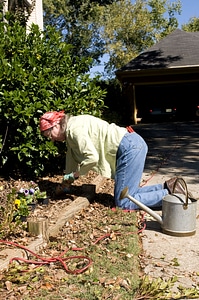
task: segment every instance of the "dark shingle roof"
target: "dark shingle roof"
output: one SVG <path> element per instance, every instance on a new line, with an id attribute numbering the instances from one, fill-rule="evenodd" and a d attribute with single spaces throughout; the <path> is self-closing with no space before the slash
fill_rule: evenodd
<path id="1" fill-rule="evenodd" d="M 199 32 L 187 32 L 177 29 L 174 31 L 159 42 L 151 47 L 131 61 L 125 65 L 125 66 L 118 70 L 119 72 L 124 71 L 134 71 L 150 69 L 158 69 L 197 66 L 199 66 Z"/>

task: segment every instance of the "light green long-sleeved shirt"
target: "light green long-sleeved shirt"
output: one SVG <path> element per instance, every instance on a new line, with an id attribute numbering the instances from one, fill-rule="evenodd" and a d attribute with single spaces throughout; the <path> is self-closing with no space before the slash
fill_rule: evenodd
<path id="1" fill-rule="evenodd" d="M 81 115 L 77 116 L 71 116 L 68 121 L 66 131 L 66 143 L 67 147 L 66 160 L 66 165 L 65 172 L 69 173 L 77 170 L 77 166 L 80 165 L 79 171 L 80 175 L 85 175 L 91 169 L 95 171 L 105 177 L 114 178 L 115 173 L 116 159 L 116 154 L 120 143 L 127 130 L 126 128 L 120 127 L 113 123 L 109 124 L 109 123 L 105 121 L 90 115 Z"/>

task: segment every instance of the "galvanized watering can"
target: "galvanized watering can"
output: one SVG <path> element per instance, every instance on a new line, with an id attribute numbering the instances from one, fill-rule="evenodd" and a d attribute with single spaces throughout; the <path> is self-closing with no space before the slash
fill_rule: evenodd
<path id="1" fill-rule="evenodd" d="M 124 188 L 120 195 L 120 199 L 128 198 L 143 210 L 150 214 L 153 217 L 160 223 L 163 233 L 174 236 L 190 236 L 195 234 L 196 230 L 196 222 L 197 204 L 197 200 L 189 197 L 189 193 L 185 181 L 181 178 L 177 178 L 174 186 L 173 193 L 168 195 L 163 198 L 162 203 L 162 217 L 151 209 L 145 205 L 128 194 L 128 187 Z M 184 185 L 185 195 L 181 194 L 175 194 L 175 187 L 178 180 Z"/>

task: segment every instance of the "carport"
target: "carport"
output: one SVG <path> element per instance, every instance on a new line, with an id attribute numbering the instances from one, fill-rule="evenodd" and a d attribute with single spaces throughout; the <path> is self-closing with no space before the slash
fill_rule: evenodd
<path id="1" fill-rule="evenodd" d="M 199 103 L 199 98 L 198 94 L 199 86 L 199 32 L 187 32 L 177 29 L 159 42 L 151 47 L 121 68 L 116 71 L 116 75 L 122 86 L 126 115 L 130 122 L 137 123 L 137 117 L 144 118 L 150 106 L 158 104 L 160 106 L 170 104 L 176 106 L 178 119 L 191 119 L 196 117 L 196 108 Z"/>

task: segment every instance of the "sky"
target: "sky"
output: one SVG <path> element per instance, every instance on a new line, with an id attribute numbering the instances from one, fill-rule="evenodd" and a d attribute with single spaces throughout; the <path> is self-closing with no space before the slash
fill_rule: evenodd
<path id="1" fill-rule="evenodd" d="M 181 25 L 187 23 L 188 23 L 189 19 L 193 17 L 195 17 L 199 18 L 199 0 L 181 0 L 182 7 L 182 11 L 181 15 L 177 17 L 179 24 L 179 29 L 181 29 Z"/>
<path id="2" fill-rule="evenodd" d="M 189 22 L 190 18 L 195 17 L 199 18 L 199 0 L 181 0 L 181 8 L 182 12 L 181 15 L 177 16 L 177 17 L 179 24 L 178 28 L 181 29 L 181 25 L 182 25 Z M 91 74 L 95 75 L 93 74 L 96 72 L 103 72 L 104 67 L 103 66 L 103 62 L 102 65 L 94 67 L 91 70 Z M 176 0 L 171 0 L 171 2 L 174 1 Z M 106 58 L 105 56 L 104 61 Z"/>

